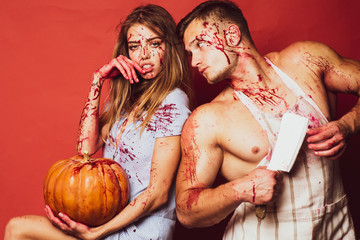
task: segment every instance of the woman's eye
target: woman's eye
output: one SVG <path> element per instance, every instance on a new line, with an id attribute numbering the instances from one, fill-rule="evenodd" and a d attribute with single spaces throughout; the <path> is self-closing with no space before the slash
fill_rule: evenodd
<path id="1" fill-rule="evenodd" d="M 159 41 L 154 41 L 156 42 L 152 42 L 151 45 L 152 47 L 156 47 L 155 48 L 160 46 L 161 44 L 161 42 Z"/>
<path id="2" fill-rule="evenodd" d="M 129 50 L 131 50 L 132 51 L 137 49 L 138 47 L 138 45 L 132 45 L 128 46 Z"/>

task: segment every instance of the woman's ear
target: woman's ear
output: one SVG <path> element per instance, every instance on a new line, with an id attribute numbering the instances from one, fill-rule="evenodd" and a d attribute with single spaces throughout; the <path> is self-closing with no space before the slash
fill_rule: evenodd
<path id="1" fill-rule="evenodd" d="M 238 26 L 233 24 L 232 24 L 228 26 L 228 27 L 225 31 L 225 38 L 228 46 L 233 47 L 238 46 L 241 40 L 241 32 Z"/>

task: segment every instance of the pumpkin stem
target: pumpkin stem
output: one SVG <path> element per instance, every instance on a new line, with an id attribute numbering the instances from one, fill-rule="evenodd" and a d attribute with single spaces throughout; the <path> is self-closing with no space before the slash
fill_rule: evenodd
<path id="1" fill-rule="evenodd" d="M 90 158 L 90 156 L 88 152 L 87 151 L 83 153 L 85 154 L 83 155 L 84 157 L 84 161 L 88 161 Z"/>

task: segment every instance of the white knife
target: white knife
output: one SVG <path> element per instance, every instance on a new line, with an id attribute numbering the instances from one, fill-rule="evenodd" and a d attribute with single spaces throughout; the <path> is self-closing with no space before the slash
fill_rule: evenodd
<path id="1" fill-rule="evenodd" d="M 278 137 L 273 150 L 270 162 L 267 167 L 267 169 L 277 171 L 291 172 L 290 171 L 293 165 L 304 140 L 308 126 L 309 120 L 306 118 L 293 113 L 285 113 L 282 118 L 279 132 Z M 266 205 L 256 205 L 256 215 L 259 219 L 263 219 L 266 214 Z"/>

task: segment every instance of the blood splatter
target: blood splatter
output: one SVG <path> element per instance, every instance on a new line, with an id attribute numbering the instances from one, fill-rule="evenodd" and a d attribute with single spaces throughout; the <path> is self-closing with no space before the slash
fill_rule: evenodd
<path id="1" fill-rule="evenodd" d="M 160 131 L 164 132 L 168 131 L 168 127 L 180 113 L 177 111 L 178 109 L 175 104 L 167 104 L 163 106 L 160 106 L 157 110 L 154 115 L 154 118 L 150 121 L 146 127 L 147 132 L 148 131 Z"/>
<path id="2" fill-rule="evenodd" d="M 244 88 L 238 89 L 241 91 L 255 102 L 256 102 L 262 106 L 266 104 L 271 106 L 275 106 L 279 105 L 279 102 L 283 102 L 285 104 L 285 108 L 288 108 L 288 104 L 286 103 L 285 99 L 281 97 L 276 94 L 276 90 L 274 89 L 257 88 L 253 87 L 255 88 Z"/>
<path id="3" fill-rule="evenodd" d="M 252 181 L 253 185 L 253 202 L 255 202 L 256 193 L 255 188 L 255 183 L 256 182 Z"/>
<path id="4" fill-rule="evenodd" d="M 202 188 L 200 189 L 195 189 L 191 190 L 190 194 L 188 195 L 187 204 L 187 209 L 191 209 L 192 205 L 195 204 L 195 205 L 197 204 L 200 193 L 205 189 Z"/>

